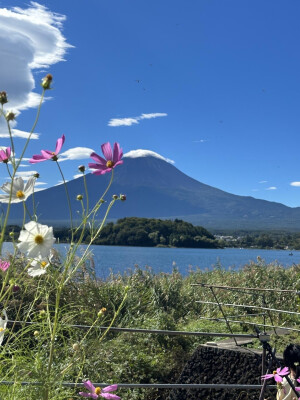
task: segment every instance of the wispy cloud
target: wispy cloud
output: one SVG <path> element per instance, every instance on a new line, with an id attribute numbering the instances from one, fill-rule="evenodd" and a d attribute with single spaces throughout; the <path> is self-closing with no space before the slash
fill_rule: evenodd
<path id="1" fill-rule="evenodd" d="M 86 159 L 90 158 L 90 154 L 95 151 L 94 150 L 90 148 L 84 147 L 75 147 L 70 149 L 60 154 L 59 162 L 60 161 L 75 160 Z"/>
<path id="2" fill-rule="evenodd" d="M 129 153 L 124 154 L 124 157 L 132 158 L 145 157 L 150 156 L 158 158 L 163 160 L 169 163 L 173 164 L 176 162 L 168 158 L 166 158 L 155 152 L 150 150 L 136 149 L 138 150 L 134 150 L 127 152 Z"/>
<path id="3" fill-rule="evenodd" d="M 209 141 L 206 139 L 201 139 L 199 140 L 194 140 L 191 142 L 196 143 L 203 143 Z"/>
<path id="4" fill-rule="evenodd" d="M 80 174 L 76 174 L 72 177 L 75 179 L 81 178 L 83 175 L 81 172 Z"/>
<path id="5" fill-rule="evenodd" d="M 269 181 L 265 180 L 263 180 L 258 183 L 262 184 L 267 183 Z"/>
<path id="6" fill-rule="evenodd" d="M 271 186 L 267 188 L 265 189 L 267 190 L 277 190 L 277 187 L 275 186 Z"/>
<path id="7" fill-rule="evenodd" d="M 33 75 L 34 71 L 46 68 L 60 61 L 64 60 L 64 56 L 67 50 L 70 46 L 62 34 L 62 24 L 65 20 L 65 16 L 52 12 L 47 8 L 35 2 L 31 2 L 27 8 L 14 7 L 8 8 L 0 8 L 0 52 L 1 64 L 0 87 L 7 92 L 9 108 L 15 111 L 18 111 L 37 106 L 40 100 L 40 95 L 34 92 L 35 86 L 35 81 Z M 14 129 L 14 137 L 27 138 L 28 133 Z M 6 130 L 4 124 L 0 124 L 0 137 L 6 137 Z M 33 134 L 32 139 L 38 139 L 38 134 Z"/>
<path id="8" fill-rule="evenodd" d="M 291 182 L 290 185 L 296 187 L 300 187 L 300 182 L 298 181 L 293 181 L 295 182 Z"/>
<path id="9" fill-rule="evenodd" d="M 108 126 L 114 127 L 121 126 L 130 126 L 135 124 L 139 124 L 140 120 L 157 118 L 158 117 L 164 117 L 168 115 L 165 113 L 152 113 L 146 114 L 144 113 L 139 116 L 135 117 L 120 118 L 116 118 L 112 119 L 108 122 Z"/>
<path id="10" fill-rule="evenodd" d="M 17 177 L 21 177 L 24 179 L 22 180 L 27 180 L 31 177 L 36 173 L 38 172 L 34 170 L 30 170 L 32 171 L 18 171 L 16 174 Z"/>
<path id="11" fill-rule="evenodd" d="M 31 132 L 27 132 L 16 129 L 12 129 L 12 137 L 27 139 L 29 137 L 30 133 Z M 0 124 L 0 138 L 8 138 L 10 137 L 8 132 L 7 131 L 7 127 L 3 127 L 3 124 Z M 34 133 L 31 135 L 31 139 L 37 139 L 39 138 L 39 134 L 38 133 Z"/>

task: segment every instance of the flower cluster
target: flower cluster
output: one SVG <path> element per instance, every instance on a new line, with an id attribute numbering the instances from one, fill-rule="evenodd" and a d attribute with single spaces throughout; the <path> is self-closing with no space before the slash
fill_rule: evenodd
<path id="1" fill-rule="evenodd" d="M 21 290 L 21 283 L 25 276 L 24 282 L 32 281 L 29 277 L 40 277 L 47 273 L 46 277 L 39 279 L 36 285 L 30 283 L 29 287 L 26 293 L 30 298 L 30 289 L 37 288 L 32 304 L 24 304 L 22 299 L 20 308 L 16 308 L 16 319 L 25 310 L 27 320 L 31 319 L 37 308 L 39 318 L 44 319 L 42 327 L 38 325 L 40 321 L 28 322 L 36 324 L 32 330 L 31 325 L 21 332 L 19 341 L 31 331 L 36 342 L 42 342 L 43 360 L 47 358 L 47 376 L 42 378 L 47 382 L 42 399 L 48 399 L 51 390 L 49 380 L 53 381 L 54 370 L 53 366 L 56 361 L 56 348 L 67 342 L 67 338 L 62 339 L 59 330 L 60 321 L 65 319 L 61 305 L 63 291 L 67 284 L 73 277 L 77 279 L 77 269 L 84 264 L 88 256 L 88 249 L 102 229 L 109 210 L 116 200 L 127 200 L 125 195 L 113 197 L 103 221 L 99 223 L 96 219 L 98 209 L 105 202 L 104 198 L 110 186 L 97 202 L 91 207 L 88 200 L 88 189 L 86 184 L 84 195 L 76 196 L 82 207 L 82 221 L 78 228 L 73 225 L 71 205 L 67 186 L 59 162 L 59 155 L 65 142 L 65 134 L 58 138 L 54 151 L 42 149 L 39 154 L 35 154 L 28 160 L 31 165 L 50 160 L 55 162 L 62 176 L 66 191 L 70 214 L 71 227 L 70 232 L 71 244 L 66 251 L 64 263 L 53 247 L 56 240 L 53 233 L 53 227 L 39 223 L 35 206 L 34 191 L 36 180 L 39 176 L 38 172 L 27 179 L 19 176 L 18 169 L 22 160 L 34 129 L 31 132 L 19 159 L 15 155 L 15 147 L 10 125 L 17 115 L 12 111 L 3 111 L 3 105 L 7 103 L 7 94 L 3 90 L 0 94 L 2 110 L 0 114 L 6 121 L 10 135 L 11 147 L 0 147 L 0 163 L 5 164 L 11 180 L 1 185 L 0 203 L 7 203 L 6 214 L 1 223 L 0 256 L 9 218 L 10 203 L 23 203 L 24 211 L 23 223 L 17 242 L 14 231 L 9 234 L 13 242 L 14 252 L 8 261 L 0 259 L 0 273 L 2 281 L 2 289 L 0 286 L 0 304 L 5 304 L 0 312 L 0 345 L 2 344 L 8 321 L 7 310 L 9 311 L 11 297 L 19 305 Z M 95 163 L 88 163 L 93 174 L 101 175 L 111 171 L 117 166 L 123 163 L 122 158 L 123 152 L 118 143 L 114 143 L 113 150 L 109 142 L 101 145 L 104 158 L 93 152 L 90 156 Z M 117 385 L 111 385 L 103 388 L 95 387 L 89 380 L 83 383 L 88 392 L 79 392 L 80 396 L 94 399 L 101 398 L 119 400 L 120 397 L 112 393 L 117 389 Z M 83 240 L 83 233 L 76 242 L 76 234 L 79 229 L 85 230 L 90 229 L 90 241 L 81 257 L 77 255 L 78 249 Z M 52 75 L 48 74 L 42 81 L 43 92 L 34 127 L 38 119 L 45 91 L 51 89 Z M 71 348 L 80 355 L 83 348 L 82 343 L 79 339 Z M 26 201 L 31 195 L 33 202 L 33 212 L 27 205 Z M 97 320 L 105 314 L 106 308 L 102 307 L 97 315 Z M 73 366 L 73 359 L 70 364 L 60 372 L 63 380 L 63 371 Z M 85 175 L 86 167 L 80 165 L 79 170 Z M 12 343 L 9 335 L 5 345 Z M 2 353 L 11 355 L 10 348 Z"/>
<path id="2" fill-rule="evenodd" d="M 84 382 L 84 385 L 89 392 L 79 392 L 79 396 L 80 395 L 84 397 L 88 397 L 93 399 L 97 399 L 101 397 L 104 398 L 114 400 L 118 400 L 121 398 L 120 397 L 114 394 L 108 393 L 117 390 L 118 385 L 112 385 L 105 387 L 102 389 L 99 387 L 95 387 L 90 380 Z"/>

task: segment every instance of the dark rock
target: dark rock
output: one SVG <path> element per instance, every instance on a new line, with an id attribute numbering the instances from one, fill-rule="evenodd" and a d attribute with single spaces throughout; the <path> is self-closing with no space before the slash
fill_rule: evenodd
<path id="1" fill-rule="evenodd" d="M 198 384 L 202 383 L 221 384 L 261 384 L 261 356 L 248 351 L 230 350 L 219 348 L 200 346 L 195 352 L 190 360 L 184 368 L 179 379 L 176 383 L 191 383 Z M 257 400 L 260 394 L 260 390 L 244 390 L 188 389 L 176 389 L 171 391 L 168 400 Z M 266 391 L 265 400 L 275 398 L 275 392 Z"/>

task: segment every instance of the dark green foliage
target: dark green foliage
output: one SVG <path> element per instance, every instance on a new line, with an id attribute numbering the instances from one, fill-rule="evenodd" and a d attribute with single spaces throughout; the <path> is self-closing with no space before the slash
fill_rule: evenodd
<path id="1" fill-rule="evenodd" d="M 218 247 L 218 243 L 215 239 L 213 235 L 204 228 L 200 226 L 195 226 L 190 223 L 178 219 L 172 220 L 151 219 L 132 217 L 128 218 L 119 219 L 116 224 L 110 223 L 105 226 L 95 244 L 110 245 L 145 246 L 168 246 L 177 247 L 200 248 L 214 248 Z"/>

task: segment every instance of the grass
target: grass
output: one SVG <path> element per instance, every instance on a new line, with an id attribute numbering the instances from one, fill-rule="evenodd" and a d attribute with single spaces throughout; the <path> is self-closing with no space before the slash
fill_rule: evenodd
<path id="1" fill-rule="evenodd" d="M 17 268 L 9 279 L 20 286 L 20 291 L 9 296 L 6 306 L 9 319 L 16 319 L 35 323 L 31 325 L 8 327 L 2 346 L 0 369 L 1 379 L 16 382 L 13 386 L 0 386 L 0 398 L 27 400 L 42 398 L 43 386 L 50 384 L 49 399 L 79 399 L 79 389 L 61 388 L 60 381 L 81 382 L 84 378 L 95 382 L 118 383 L 175 383 L 185 363 L 199 344 L 216 338 L 206 337 L 174 336 L 109 332 L 103 338 L 103 330 L 92 328 L 87 336 L 88 331 L 68 326 L 74 324 L 106 326 L 114 319 L 113 326 L 152 329 L 215 332 L 229 332 L 225 323 L 206 320 L 198 317 L 218 318 L 223 317 L 216 306 L 198 303 L 197 300 L 215 301 L 209 289 L 190 285 L 196 283 L 251 287 L 300 290 L 300 265 L 286 269 L 276 265 L 266 265 L 260 260 L 237 271 L 228 271 L 219 266 L 212 270 L 204 271 L 194 270 L 185 278 L 175 269 L 171 274 L 162 273 L 155 275 L 150 268 L 143 270 L 138 268 L 126 275 L 112 275 L 105 281 L 96 279 L 92 271 L 85 267 L 64 286 L 59 305 L 59 323 L 55 339 L 55 347 L 51 377 L 46 376 L 49 356 L 49 321 L 55 309 L 55 290 L 50 290 L 59 271 L 34 279 L 20 274 Z M 255 293 L 251 294 L 217 289 L 216 293 L 220 302 L 253 305 L 263 305 L 263 297 Z M 265 303 L 275 309 L 299 310 L 299 295 L 270 292 L 265 294 Z M 155 400 L 165 398 L 163 391 L 140 389 L 129 390 L 119 389 L 117 393 L 124 400 Z M 293 332 L 289 335 L 277 337 L 272 334 L 271 343 L 280 353 L 289 342 L 300 342 L 300 334 Z M 299 316 L 272 312 L 272 318 L 275 325 L 281 325 L 299 327 Z M 262 317 L 247 316 L 251 311 L 247 308 L 224 307 L 225 313 L 235 319 L 242 319 L 237 316 L 243 314 L 248 321 L 262 323 Z M 236 323 L 231 325 L 235 333 L 254 333 L 251 326 Z M 20 381 L 41 381 L 42 387 L 29 386 L 21 387 Z M 99 316 L 98 312 L 104 306 L 107 311 Z"/>

